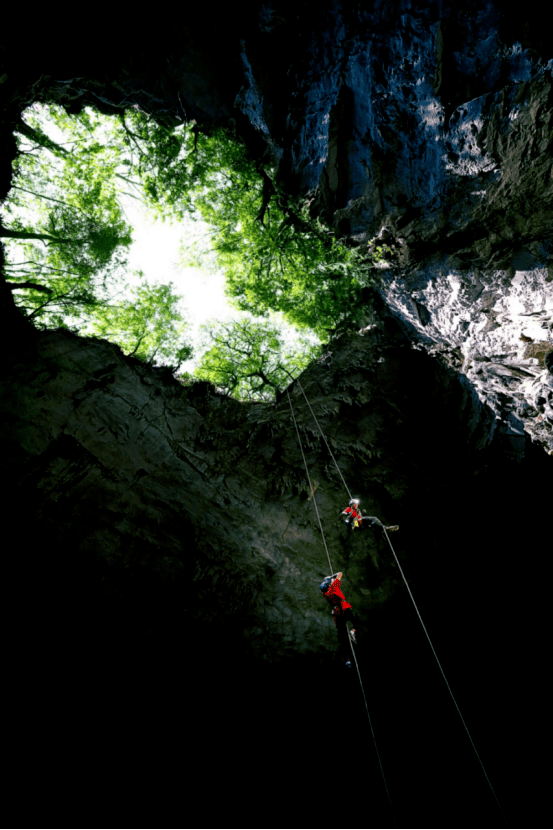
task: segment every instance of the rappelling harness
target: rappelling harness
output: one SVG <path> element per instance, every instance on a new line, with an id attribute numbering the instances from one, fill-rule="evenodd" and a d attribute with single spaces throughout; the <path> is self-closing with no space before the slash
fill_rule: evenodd
<path id="1" fill-rule="evenodd" d="M 398 526 L 385 527 L 377 518 L 378 524 L 382 529 L 389 544 L 398 567 L 440 670 L 456 708 L 495 800 L 507 825 L 503 811 L 485 769 L 446 677 L 431 640 L 423 621 L 396 554 L 388 535 L 388 530 L 397 530 Z M 315 490 L 312 486 L 308 468 L 290 395 L 287 388 L 287 394 L 292 417 L 295 427 L 312 498 L 320 528 L 329 566 L 329 573 L 333 574 L 329 553 L 315 497 Z M 346 624 L 350 648 L 355 664 L 362 692 L 371 731 L 380 767 L 392 814 L 394 815 L 393 807 L 385 777 L 371 721 L 365 694 L 350 631 Z M 348 494 L 350 505 L 359 500 L 353 499 L 345 480 L 302 386 L 298 378 L 296 382 L 301 391 L 313 418 L 322 437 Z M 362 517 L 375 519 L 377 517 Z"/>

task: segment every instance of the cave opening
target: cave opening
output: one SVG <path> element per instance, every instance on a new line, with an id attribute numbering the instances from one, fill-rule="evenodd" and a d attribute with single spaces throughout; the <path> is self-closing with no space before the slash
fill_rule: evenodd
<path id="1" fill-rule="evenodd" d="M 183 384 L 208 379 L 220 391 L 244 401 L 273 400 L 276 393 L 321 353 L 322 340 L 340 328 L 359 328 L 361 289 L 373 283 L 366 268 L 384 257 L 382 246 L 374 247 L 369 254 L 339 240 L 329 227 L 309 214 L 309 200 L 289 197 L 276 180 L 274 162 L 253 160 L 232 124 L 217 128 L 152 116 L 136 104 L 111 116 L 89 107 L 69 114 L 62 105 L 33 104 L 21 114 L 15 132 L 18 144 L 11 191 L 2 203 L 5 274 L 17 308 L 37 327 L 66 330 L 115 342 L 128 354 L 157 366 L 171 366 Z M 156 220 L 158 233 L 147 246 L 141 237 L 149 233 L 148 221 Z M 193 302 L 194 313 L 191 321 L 186 300 Z M 147 274 L 140 256 L 148 258 Z"/>

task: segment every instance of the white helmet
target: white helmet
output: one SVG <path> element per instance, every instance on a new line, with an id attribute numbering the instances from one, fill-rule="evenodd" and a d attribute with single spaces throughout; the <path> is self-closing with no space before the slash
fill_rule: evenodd
<path id="1" fill-rule="evenodd" d="M 350 499 L 349 503 L 350 505 L 354 504 L 359 505 L 360 501 L 359 499 Z"/>

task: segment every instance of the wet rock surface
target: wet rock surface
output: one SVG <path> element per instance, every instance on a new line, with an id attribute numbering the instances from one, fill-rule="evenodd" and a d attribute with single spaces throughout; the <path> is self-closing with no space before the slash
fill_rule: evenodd
<path id="1" fill-rule="evenodd" d="M 308 486 L 286 393 L 273 405 L 244 406 L 222 397 L 205 383 L 182 387 L 171 374 L 124 357 L 116 346 L 62 332 L 36 332 L 19 317 L 4 283 L 1 287 L 3 360 L 0 375 L 4 527 L 9 541 L 4 550 L 7 710 L 12 719 L 12 770 L 28 768 L 29 745 L 42 773 L 32 776 L 43 803 L 60 810 L 48 747 L 59 747 L 66 784 L 81 804 L 112 792 L 110 823 L 128 824 L 130 803 L 167 824 L 190 790 L 202 800 L 206 827 L 245 789 L 244 824 L 259 825 L 258 799 L 282 825 L 313 822 L 323 792 L 342 775 L 347 798 L 324 807 L 330 825 L 389 826 L 388 805 L 357 679 L 346 675 L 318 583 L 329 569 L 312 497 L 316 497 L 333 569 L 344 571 L 344 592 L 360 617 L 359 663 L 399 826 L 500 826 L 497 809 L 433 658 L 398 567 L 406 577 L 510 825 L 544 827 L 540 800 L 546 681 L 549 628 L 548 564 L 553 409 L 551 255 L 551 49 L 537 3 L 518 8 L 490 2 L 398 3 L 372 5 L 264 3 L 257 9 L 202 9 L 192 18 L 115 19 L 68 40 L 50 19 L 25 20 L 25 40 L 0 41 L 1 195 L 8 191 L 15 148 L 12 132 L 22 110 L 35 100 L 63 102 L 73 113 L 90 104 L 109 114 L 134 103 L 165 122 L 233 123 L 254 154 L 273 160 L 288 192 L 309 194 L 312 209 L 358 245 L 388 244 L 392 251 L 378 269 L 378 288 L 365 291 L 366 317 L 361 331 L 332 338 L 323 356 L 299 378 L 349 486 L 367 512 L 401 528 L 392 538 L 398 561 L 378 531 L 349 531 L 339 518 L 348 496 L 296 382 L 289 388 L 311 478 Z M 300 780 L 314 797 L 291 816 L 283 792 Z M 328 738 L 328 727 L 339 723 L 340 752 Z"/>

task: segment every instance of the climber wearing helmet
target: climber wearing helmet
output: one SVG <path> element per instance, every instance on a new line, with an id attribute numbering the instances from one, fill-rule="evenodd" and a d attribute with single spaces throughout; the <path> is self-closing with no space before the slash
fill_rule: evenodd
<path id="1" fill-rule="evenodd" d="M 344 509 L 341 515 L 346 515 L 345 524 L 351 524 L 351 529 L 369 527 L 373 528 L 378 527 L 391 531 L 399 530 L 399 526 L 384 526 L 377 517 L 372 516 L 362 515 L 359 505 L 360 499 L 350 499 L 349 506 Z"/>
<path id="2" fill-rule="evenodd" d="M 352 648 L 350 645 L 346 622 L 351 621 L 355 627 L 350 633 L 351 639 L 356 644 L 356 630 L 358 626 L 358 620 L 353 611 L 352 605 L 347 601 L 341 589 L 341 580 L 344 573 L 340 572 L 334 576 L 327 576 L 320 585 L 320 589 L 324 596 L 332 607 L 332 615 L 337 631 L 339 642 L 346 659 L 346 667 L 351 668 L 351 662 Z"/>
<path id="3" fill-rule="evenodd" d="M 351 524 L 351 530 L 362 526 L 363 517 L 359 508 L 359 499 L 350 499 L 348 507 L 343 510 L 341 515 L 346 515 L 345 524 Z"/>

